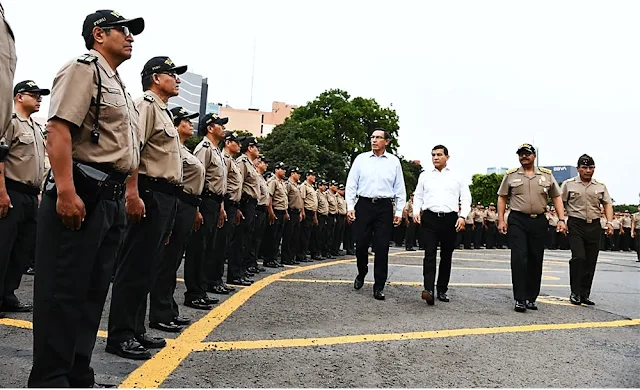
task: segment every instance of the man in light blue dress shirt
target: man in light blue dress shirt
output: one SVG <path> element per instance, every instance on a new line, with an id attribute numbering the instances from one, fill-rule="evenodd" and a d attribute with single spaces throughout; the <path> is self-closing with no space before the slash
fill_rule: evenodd
<path id="1" fill-rule="evenodd" d="M 401 222 L 402 215 L 406 200 L 405 184 L 400 160 L 395 156 L 385 151 L 390 142 L 389 133 L 380 128 L 376 128 L 371 136 L 372 151 L 363 153 L 356 157 L 349 172 L 346 187 L 347 217 L 353 224 L 356 247 L 357 267 L 358 273 L 353 286 L 357 291 L 363 287 L 365 277 L 368 272 L 368 247 L 373 235 L 373 248 L 375 253 L 374 268 L 374 276 L 375 280 L 373 290 L 375 300 L 385 300 L 383 291 L 388 272 L 388 257 L 389 245 L 394 225 L 398 226 Z"/>

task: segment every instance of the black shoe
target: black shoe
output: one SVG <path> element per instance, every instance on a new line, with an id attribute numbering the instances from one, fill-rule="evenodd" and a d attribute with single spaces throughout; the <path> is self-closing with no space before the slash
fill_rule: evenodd
<path id="1" fill-rule="evenodd" d="M 108 384 L 102 384 L 94 383 L 92 387 L 93 388 L 114 388 L 118 387 L 116 385 Z"/>
<path id="2" fill-rule="evenodd" d="M 588 297 L 584 296 L 582 296 L 580 301 L 582 304 L 591 305 L 589 306 L 595 305 L 595 302 L 591 301 Z"/>
<path id="3" fill-rule="evenodd" d="M 355 252 L 353 251 L 348 251 L 347 250 L 346 255 L 350 256 L 354 256 L 355 254 Z"/>
<path id="4" fill-rule="evenodd" d="M 211 310 L 212 306 L 206 303 L 207 302 L 203 299 L 195 299 L 197 300 L 185 301 L 184 304 L 185 306 L 201 310 Z"/>
<path id="5" fill-rule="evenodd" d="M 160 323 L 150 323 L 149 326 L 150 328 L 157 329 L 162 331 L 174 333 L 178 333 L 182 331 L 184 328 L 180 325 L 179 325 L 174 322 L 164 323 L 158 322 Z"/>
<path id="6" fill-rule="evenodd" d="M 252 267 L 247 268 L 247 271 L 251 273 L 256 274 L 260 273 L 260 271 L 254 266 L 250 266 Z"/>
<path id="7" fill-rule="evenodd" d="M 191 319 L 184 317 L 178 316 L 174 318 L 173 322 L 179 325 L 185 326 L 191 324 Z"/>
<path id="8" fill-rule="evenodd" d="M 145 334 L 135 336 L 136 340 L 144 347 L 148 349 L 158 349 L 162 348 L 166 346 L 166 342 L 164 338 L 156 337 L 152 337 L 145 333 Z"/>
<path id="9" fill-rule="evenodd" d="M 247 278 L 254 277 L 255 275 L 254 273 L 247 271 L 244 272 L 244 277 Z"/>
<path id="10" fill-rule="evenodd" d="M 299 265 L 300 263 L 300 261 L 296 260 L 292 260 L 293 264 L 295 265 Z"/>
<path id="11" fill-rule="evenodd" d="M 531 310 L 538 310 L 538 308 L 535 302 L 536 301 L 527 301 L 526 304 L 526 309 Z"/>
<path id="12" fill-rule="evenodd" d="M 243 280 L 248 283 L 249 283 L 249 285 L 253 284 L 255 281 L 252 279 L 247 277 L 243 277 L 242 280 Z"/>
<path id="13" fill-rule="evenodd" d="M 209 305 L 213 305 L 219 303 L 219 299 L 214 297 L 210 297 L 208 296 L 204 298 L 203 297 L 203 301 L 207 304 Z"/>
<path id="14" fill-rule="evenodd" d="M 339 250 L 337 253 L 338 256 L 344 256 L 346 255 L 346 251 L 342 250 Z"/>
<path id="15" fill-rule="evenodd" d="M 575 305 L 579 305 L 581 304 L 581 300 L 579 296 L 577 294 L 573 294 L 573 292 L 570 296 L 570 302 Z"/>
<path id="16" fill-rule="evenodd" d="M 409 251 L 416 251 L 416 249 L 412 247 L 411 248 L 407 248 L 404 250 Z"/>
<path id="17" fill-rule="evenodd" d="M 230 291 L 226 289 L 221 285 L 217 285 L 208 290 L 208 291 L 215 294 L 220 294 L 227 295 L 231 292 Z"/>
<path id="18" fill-rule="evenodd" d="M 221 284 L 223 288 L 224 288 L 230 292 L 232 292 L 236 291 L 236 288 L 227 284 L 223 282 L 221 283 L 223 284 Z"/>
<path id="19" fill-rule="evenodd" d="M 314 255 L 310 258 L 313 260 L 314 260 L 318 261 L 323 260 L 322 256 L 318 255 Z"/>
<path id="20" fill-rule="evenodd" d="M 266 270 L 267 269 L 260 266 L 255 266 L 255 267 L 258 271 L 259 272 L 265 272 Z"/>
<path id="21" fill-rule="evenodd" d="M 268 261 L 263 263 L 264 267 L 274 268 L 278 268 L 279 267 L 277 263 L 272 261 Z"/>
<path id="22" fill-rule="evenodd" d="M 19 302 L 16 304 L 3 304 L 1 308 L 0 306 L 0 311 L 3 312 L 12 312 L 16 313 L 25 312 L 32 312 L 33 310 L 33 306 L 28 304 L 24 304 Z"/>
<path id="23" fill-rule="evenodd" d="M 230 284 L 242 286 L 249 286 L 252 284 L 242 278 L 237 278 L 239 279 L 228 280 L 227 283 Z"/>
<path id="24" fill-rule="evenodd" d="M 422 295 L 421 293 L 421 298 L 426 301 L 428 305 L 434 305 L 435 301 L 434 302 L 433 292 L 429 290 L 423 290 Z"/>
<path id="25" fill-rule="evenodd" d="M 356 277 L 354 283 L 354 289 L 357 290 L 361 289 L 363 287 L 364 283 L 364 278 L 362 278 Z"/>
<path id="26" fill-rule="evenodd" d="M 376 300 L 385 300 L 385 296 L 383 291 L 381 290 L 374 290 L 373 295 Z"/>
<path id="27" fill-rule="evenodd" d="M 134 338 L 116 345 L 112 344 L 107 344 L 105 349 L 107 353 L 113 354 L 124 358 L 136 360 L 146 360 L 151 358 L 150 352 L 139 342 Z"/>
<path id="28" fill-rule="evenodd" d="M 442 293 L 438 292 L 437 295 L 437 299 L 443 302 L 449 302 L 450 300 L 447 295 L 446 293 Z"/>
<path id="29" fill-rule="evenodd" d="M 26 271 L 25 272 L 26 275 L 33 275 L 31 276 L 35 275 L 35 271 L 33 267 L 28 267 Z"/>
<path id="30" fill-rule="evenodd" d="M 517 312 L 526 312 L 527 309 L 526 304 L 524 301 L 516 301 L 514 309 Z"/>
<path id="31" fill-rule="evenodd" d="M 277 266 L 278 267 L 282 268 L 283 267 L 285 266 L 280 262 L 277 260 L 274 261 L 274 262 Z"/>

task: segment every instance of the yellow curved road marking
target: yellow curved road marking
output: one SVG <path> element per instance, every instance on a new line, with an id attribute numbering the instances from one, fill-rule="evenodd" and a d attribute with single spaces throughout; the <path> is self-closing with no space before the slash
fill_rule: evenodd
<path id="1" fill-rule="evenodd" d="M 4 325 L 14 327 L 25 329 L 33 329 L 33 324 L 29 321 L 7 318 L 0 318 L 0 325 Z M 107 331 L 99 330 L 97 334 L 98 337 L 105 338 L 107 337 Z"/>
<path id="2" fill-rule="evenodd" d="M 351 280 L 338 280 L 316 279 L 281 278 L 276 282 L 289 282 L 306 283 L 351 284 L 355 281 Z M 512 283 L 449 283 L 449 286 L 466 287 L 512 287 Z M 386 285 L 411 286 L 422 286 L 423 282 L 390 281 L 386 283 Z M 568 285 L 542 284 L 541 287 L 551 287 L 566 288 L 571 287 Z M 365 281 L 365 284 L 374 284 L 370 281 Z"/>
<path id="3" fill-rule="evenodd" d="M 417 340 L 454 337 L 474 335 L 481 335 L 563 330 L 594 328 L 610 328 L 640 325 L 640 318 L 630 320 L 621 320 L 602 322 L 594 322 L 528 325 L 457 329 L 402 333 L 380 334 L 369 334 L 331 337 L 270 340 L 219 342 L 203 343 L 204 350 L 229 351 L 227 350 L 306 347 L 374 342 Z"/>
<path id="4" fill-rule="evenodd" d="M 187 328 L 172 342 L 135 370 L 120 384 L 119 388 L 158 388 L 191 352 L 201 350 L 201 343 L 212 331 L 250 298 L 259 291 L 274 282 L 286 276 L 296 273 L 332 265 L 352 262 L 352 259 L 335 261 L 291 268 L 286 269 L 276 274 L 271 275 L 257 281 L 253 284 L 236 292 L 217 307 Z"/>

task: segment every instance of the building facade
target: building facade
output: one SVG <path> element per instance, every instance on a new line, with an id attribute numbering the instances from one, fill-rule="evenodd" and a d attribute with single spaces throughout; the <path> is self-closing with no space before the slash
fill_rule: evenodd
<path id="1" fill-rule="evenodd" d="M 169 99 L 168 108 L 171 109 L 177 106 L 180 106 L 190 112 L 198 112 L 200 117 L 193 120 L 194 126 L 197 130 L 198 127 L 199 119 L 205 115 L 206 111 L 206 105 L 208 89 L 207 79 L 200 75 L 190 72 L 186 72 L 179 76 L 181 81 L 179 87 L 179 95 Z"/>
<path id="2" fill-rule="evenodd" d="M 282 124 L 285 120 L 297 106 L 290 105 L 282 102 L 273 102 L 271 111 L 261 111 L 257 109 L 250 109 L 246 110 L 240 109 L 235 109 L 228 106 L 222 106 L 221 104 L 211 103 L 207 104 L 207 112 L 214 112 L 223 117 L 229 117 L 229 122 L 225 127 L 231 130 L 245 130 L 250 132 L 257 137 L 263 137 L 269 134 L 275 126 Z"/>

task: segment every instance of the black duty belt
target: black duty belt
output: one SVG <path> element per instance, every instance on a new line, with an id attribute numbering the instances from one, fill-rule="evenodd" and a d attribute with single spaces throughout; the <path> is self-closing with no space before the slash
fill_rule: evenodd
<path id="1" fill-rule="evenodd" d="M 243 193 L 240 203 L 247 204 L 257 204 L 258 200 L 254 198 L 253 198 L 245 193 Z"/>
<path id="2" fill-rule="evenodd" d="M 22 193 L 29 195 L 35 196 L 39 195 L 41 191 L 39 187 L 32 186 L 24 183 L 20 182 L 7 178 L 5 178 L 5 183 L 6 189 Z"/>
<path id="3" fill-rule="evenodd" d="M 224 196 L 220 194 L 217 194 L 206 189 L 202 192 L 202 198 L 212 199 L 219 203 L 222 203 L 224 199 Z"/>
<path id="4" fill-rule="evenodd" d="M 123 199 L 126 192 L 126 183 L 129 177 L 129 173 L 124 173 L 116 170 L 109 164 L 90 163 L 73 160 L 73 177 L 76 190 L 89 196 L 93 193 L 94 199 L 109 200 L 115 201 Z"/>
<path id="5" fill-rule="evenodd" d="M 196 207 L 200 206 L 202 199 L 198 196 L 193 194 L 189 194 L 183 191 L 178 194 L 178 199 L 186 203 Z"/>
<path id="6" fill-rule="evenodd" d="M 458 213 L 456 212 L 435 212 L 431 210 L 428 209 L 424 212 L 431 214 L 440 218 L 452 215 L 453 214 L 458 215 Z"/>
<path id="7" fill-rule="evenodd" d="M 112 181 L 119 184 L 125 184 L 130 176 L 128 173 L 124 173 L 116 170 L 112 164 L 104 163 L 91 163 L 80 161 L 74 160 L 74 164 L 78 167 L 83 168 L 86 172 L 86 168 L 89 167 L 97 170 L 101 173 L 108 175 L 106 180 Z M 99 180 L 98 178 L 94 177 L 92 178 Z"/>
<path id="8" fill-rule="evenodd" d="M 265 205 L 259 205 L 256 207 L 256 211 L 262 212 L 266 212 L 267 210 L 267 206 Z"/>
<path id="9" fill-rule="evenodd" d="M 224 201 L 226 205 L 227 203 L 237 208 L 239 208 L 240 204 L 239 202 L 231 200 L 231 198 L 229 194 L 225 194 L 227 195 L 224 195 Z"/>
<path id="10" fill-rule="evenodd" d="M 183 192 L 183 185 L 169 182 L 167 179 L 161 178 L 155 178 L 144 175 L 139 175 L 138 180 L 139 189 L 144 190 L 148 189 L 150 190 L 160 192 L 171 195 L 178 195 Z"/>
<path id="11" fill-rule="evenodd" d="M 391 202 L 395 199 L 391 198 L 373 198 L 363 197 L 359 197 L 358 200 L 359 201 L 361 200 L 372 203 L 378 203 Z"/>
<path id="12" fill-rule="evenodd" d="M 301 210 L 297 208 L 289 208 L 289 210 L 288 208 L 289 212 L 298 213 L 300 213 Z"/>
<path id="13" fill-rule="evenodd" d="M 530 214 L 524 213 L 520 211 L 514 210 L 511 211 L 514 213 L 516 213 L 534 219 L 542 217 L 546 216 L 545 215 L 544 213 L 536 214 L 534 213 Z"/>

